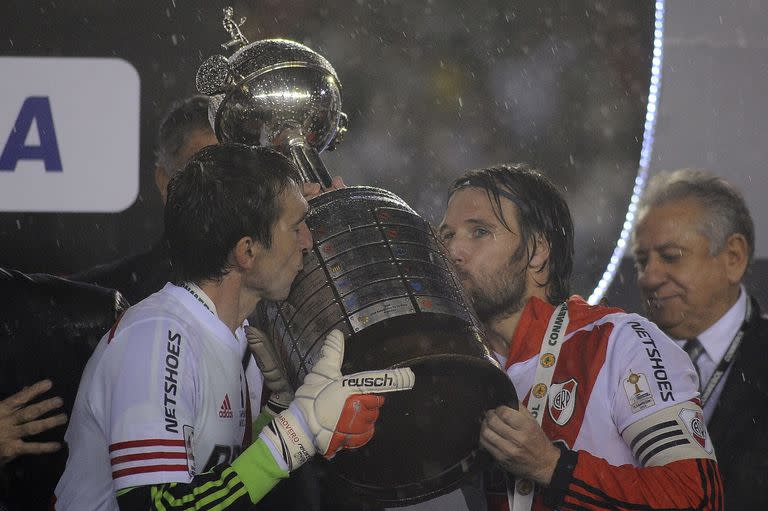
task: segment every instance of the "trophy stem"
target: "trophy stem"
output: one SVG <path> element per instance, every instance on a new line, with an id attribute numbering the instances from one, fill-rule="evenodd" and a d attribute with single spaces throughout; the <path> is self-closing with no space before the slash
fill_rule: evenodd
<path id="1" fill-rule="evenodd" d="M 317 150 L 307 144 L 303 139 L 297 137 L 290 140 L 288 146 L 291 157 L 298 167 L 301 177 L 304 182 L 318 182 L 324 190 L 331 187 L 332 181 L 330 174 L 319 156 Z"/>

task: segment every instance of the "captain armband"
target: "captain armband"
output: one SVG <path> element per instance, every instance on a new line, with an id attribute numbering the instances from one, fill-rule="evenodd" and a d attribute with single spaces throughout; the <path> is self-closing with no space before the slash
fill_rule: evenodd
<path id="1" fill-rule="evenodd" d="M 629 447 L 640 466 L 660 466 L 684 459 L 707 459 L 716 460 L 714 449 L 709 435 L 706 429 L 705 420 L 700 406 L 690 401 L 660 410 L 632 424 L 622 432 L 622 436 Z"/>

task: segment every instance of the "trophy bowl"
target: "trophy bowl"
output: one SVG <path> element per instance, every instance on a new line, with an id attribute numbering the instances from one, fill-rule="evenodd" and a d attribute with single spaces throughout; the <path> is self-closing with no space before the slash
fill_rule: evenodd
<path id="1" fill-rule="evenodd" d="M 236 142 L 251 145 L 275 146 L 280 147 L 290 143 L 306 143 L 318 153 L 326 149 L 343 127 L 344 116 L 341 110 L 341 87 L 335 71 L 328 61 L 306 46 L 285 39 L 269 39 L 251 43 L 237 51 L 225 63 L 217 56 L 198 71 L 198 88 L 203 92 L 213 92 L 209 115 L 217 138 L 222 142 Z"/>

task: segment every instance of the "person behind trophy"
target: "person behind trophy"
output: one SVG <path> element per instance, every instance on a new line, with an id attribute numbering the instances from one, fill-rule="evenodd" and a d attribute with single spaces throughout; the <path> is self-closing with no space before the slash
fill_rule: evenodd
<path id="1" fill-rule="evenodd" d="M 157 134 L 154 176 L 157 189 L 164 205 L 167 198 L 167 186 L 172 176 L 185 165 L 194 154 L 204 147 L 218 143 L 208 120 L 209 99 L 204 96 L 192 96 L 173 103 L 162 120 Z M 116 289 L 132 304 L 137 303 L 153 293 L 161 289 L 171 276 L 170 262 L 167 247 L 163 242 L 157 242 L 147 251 L 83 270 L 69 277 L 72 280 L 92 283 L 109 288 Z"/>

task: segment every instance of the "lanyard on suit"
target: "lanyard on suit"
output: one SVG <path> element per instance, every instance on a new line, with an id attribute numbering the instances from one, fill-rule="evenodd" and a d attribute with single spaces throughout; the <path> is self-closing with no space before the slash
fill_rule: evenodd
<path id="1" fill-rule="evenodd" d="M 701 403 L 702 410 L 720 381 L 727 370 L 741 343 L 748 324 L 749 319 L 751 316 L 751 299 L 747 297 L 746 311 L 745 318 L 737 332 L 731 341 L 725 354 L 705 386 L 702 386 Z"/>

